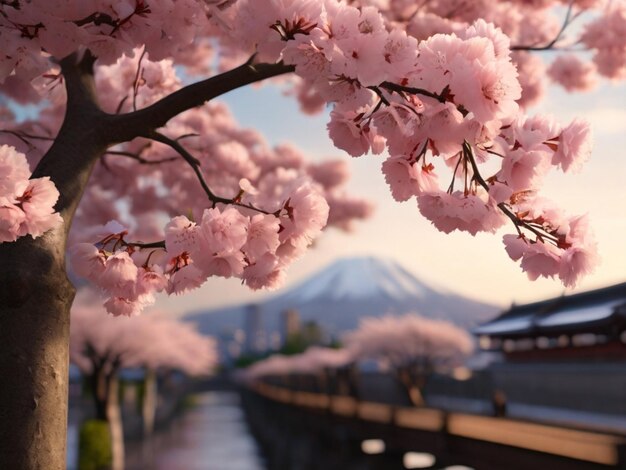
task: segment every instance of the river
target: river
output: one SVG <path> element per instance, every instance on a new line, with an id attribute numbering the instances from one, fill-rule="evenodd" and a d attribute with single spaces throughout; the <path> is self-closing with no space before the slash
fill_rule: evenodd
<path id="1" fill-rule="evenodd" d="M 194 397 L 194 406 L 172 422 L 167 429 L 159 432 L 151 439 L 143 443 L 128 443 L 127 448 L 127 461 L 126 470 L 264 470 L 265 465 L 259 449 L 247 426 L 244 414 L 239 402 L 238 394 L 230 392 L 208 392 Z"/>

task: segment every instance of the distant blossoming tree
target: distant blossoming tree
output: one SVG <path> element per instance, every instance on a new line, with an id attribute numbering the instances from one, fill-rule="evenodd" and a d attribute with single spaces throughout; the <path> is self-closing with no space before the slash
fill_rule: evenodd
<path id="1" fill-rule="evenodd" d="M 178 370 L 191 375 L 209 375 L 218 363 L 216 344 L 212 338 L 203 336 L 196 332 L 192 325 L 151 314 L 130 319 L 121 320 L 105 315 L 101 308 L 94 308 L 93 303 L 95 299 L 91 298 L 91 305 L 83 302 L 73 308 L 70 342 L 70 361 L 79 367 L 88 380 L 96 411 L 95 418 L 108 422 L 111 436 L 114 469 L 121 470 L 124 466 L 123 430 L 119 400 L 119 370 L 125 367 L 136 367 L 144 369 L 146 380 L 143 407 L 144 431 L 152 432 L 156 402 L 156 369 Z"/>
<path id="2" fill-rule="evenodd" d="M 253 381 L 260 378 L 276 375 L 299 374 L 318 374 L 323 372 L 327 369 L 333 369 L 347 366 L 354 361 L 351 351 L 342 348 L 336 349 L 316 346 L 312 346 L 302 353 L 291 355 L 286 355 L 276 354 L 255 363 L 246 369 L 242 375 L 243 380 Z"/>
<path id="3" fill-rule="evenodd" d="M 446 321 L 429 319 L 415 314 L 407 314 L 402 316 L 393 316 L 389 315 L 378 318 L 367 318 L 362 321 L 357 329 L 345 335 L 344 340 L 346 348 L 355 360 L 375 359 L 386 363 L 405 387 L 412 403 L 418 405 L 423 404 L 423 389 L 429 376 L 436 371 L 441 372 L 449 372 L 453 367 L 462 365 L 464 360 L 473 350 L 472 340 L 468 333 Z"/>
<path id="4" fill-rule="evenodd" d="M 526 117 L 522 108 L 541 97 L 545 66 L 531 51 L 577 46 L 591 52 L 591 62 L 564 56 L 553 63 L 547 75 L 572 91 L 590 87 L 598 76 L 618 79 L 626 77 L 626 6 L 623 1 L 571 0 L 563 21 L 552 13 L 562 1 L 356 0 L 0 0 L 0 118 L 0 377 L 11 377 L 12 387 L 0 387 L 0 468 L 64 467 L 69 311 L 75 291 L 65 275 L 66 243 L 70 237 L 73 268 L 105 292 L 107 310 L 116 315 L 135 315 L 161 291 L 178 294 L 199 286 L 211 276 L 236 277 L 252 288 L 278 286 L 287 266 L 305 251 L 327 223 L 342 227 L 369 212 L 369 204 L 343 195 L 346 168 L 337 162 L 311 166 L 293 146 L 270 147 L 256 132 L 238 127 L 224 106 L 211 101 L 232 89 L 289 73 L 289 85 L 307 113 L 332 105 L 328 132 L 336 146 L 354 156 L 385 152 L 382 170 L 395 200 L 417 199 L 418 210 L 442 231 L 492 232 L 509 220 L 516 231 L 504 239 L 507 252 L 533 278 L 558 276 L 567 286 L 592 269 L 597 258 L 586 218 L 567 216 L 537 193 L 548 169 L 575 170 L 590 156 L 590 128 L 580 119 L 563 126 L 547 116 Z M 563 32 L 585 10 L 595 11 L 572 43 Z M 12 114 L 16 104 L 36 104 L 37 120 L 20 121 Z"/>

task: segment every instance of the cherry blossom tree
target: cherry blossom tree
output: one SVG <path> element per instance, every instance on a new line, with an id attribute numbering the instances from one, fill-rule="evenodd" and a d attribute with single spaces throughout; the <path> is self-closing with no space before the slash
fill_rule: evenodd
<path id="1" fill-rule="evenodd" d="M 503 239 L 508 253 L 531 277 L 557 277 L 570 286 L 596 265 L 594 242 L 585 217 L 567 215 L 537 193 L 549 168 L 576 171 L 590 155 L 590 128 L 582 119 L 563 125 L 548 116 L 525 116 L 524 107 L 540 98 L 547 76 L 570 90 L 587 89 L 601 76 L 616 80 L 626 77 L 626 7 L 623 1 L 573 0 L 565 5 L 559 0 L 424 0 L 0 0 L 0 82 L 2 123 L 0 137 L 0 375 L 11 378 L 12 386 L 0 388 L 0 466 L 10 468 L 63 468 L 65 453 L 69 312 L 75 291 L 66 275 L 66 248 L 69 239 L 73 270 L 102 289 L 107 311 L 116 315 L 138 314 L 160 292 L 179 294 L 203 284 L 210 276 L 235 277 L 254 289 L 279 286 L 287 266 L 301 255 L 328 223 L 344 228 L 370 211 L 368 203 L 346 196 L 341 187 L 347 173 L 341 163 L 307 164 L 301 153 L 291 146 L 270 147 L 258 133 L 238 127 L 224 106 L 213 100 L 231 90 L 267 79 L 280 82 L 299 98 L 304 112 L 317 112 L 331 104 L 328 132 L 335 145 L 353 156 L 385 153 L 382 171 L 395 200 L 416 199 L 419 211 L 442 231 L 493 232 L 509 220 L 514 232 Z M 38 119 L 19 121 L 13 113 L 17 105 L 36 105 Z M 565 51 L 548 69 L 533 52 Z M 575 37 L 568 35 L 569 25 L 590 11 Z M 582 48 L 591 59 L 573 56 Z"/>
<path id="2" fill-rule="evenodd" d="M 331 393 L 330 380 L 335 381 L 340 392 L 344 392 L 353 384 L 352 377 L 352 366 L 355 360 L 351 351 L 344 348 L 337 349 L 317 346 L 311 346 L 302 353 L 290 355 L 275 354 L 255 363 L 242 371 L 238 371 L 234 377 L 250 386 L 257 382 L 269 378 L 279 378 L 290 386 L 306 377 L 315 379 L 315 385 L 324 391 Z"/>
<path id="3" fill-rule="evenodd" d="M 241 378 L 246 381 L 253 381 L 264 377 L 276 375 L 286 375 L 294 373 L 299 374 L 319 374 L 329 369 L 334 369 L 347 366 L 355 360 L 351 351 L 342 348 L 336 349 L 316 346 L 312 346 L 302 353 L 291 355 L 274 354 L 265 359 L 256 362 L 245 370 Z"/>
<path id="4" fill-rule="evenodd" d="M 102 308 L 93 308 L 94 297 L 90 296 L 88 305 L 85 300 L 73 308 L 71 317 L 70 360 L 77 365 L 88 380 L 95 407 L 95 418 L 107 422 L 110 429 L 114 470 L 121 470 L 124 465 L 123 429 L 119 398 L 119 385 L 118 372 L 125 367 L 144 367 L 146 378 L 143 411 L 144 426 L 147 432 L 152 430 L 156 405 L 156 369 L 168 369 L 179 370 L 190 375 L 208 375 L 217 364 L 217 351 L 215 342 L 212 338 L 199 335 L 191 325 L 152 314 L 121 320 L 105 315 Z"/>
<path id="5" fill-rule="evenodd" d="M 405 387 L 413 405 L 423 405 L 423 389 L 429 376 L 434 372 L 449 372 L 453 367 L 462 365 L 463 361 L 473 350 L 472 340 L 468 333 L 446 321 L 429 319 L 416 314 L 407 314 L 402 316 L 387 315 L 379 318 L 367 318 L 362 321 L 357 329 L 345 335 L 344 340 L 345 346 L 355 360 L 375 359 L 386 363 Z"/>

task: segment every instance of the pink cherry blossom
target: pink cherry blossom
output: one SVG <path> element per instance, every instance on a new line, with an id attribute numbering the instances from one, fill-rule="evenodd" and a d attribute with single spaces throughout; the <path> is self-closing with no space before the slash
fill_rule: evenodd
<path id="1" fill-rule="evenodd" d="M 518 191 L 530 189 L 538 187 L 543 178 L 547 173 L 550 167 L 550 154 L 546 151 L 540 149 L 528 151 L 522 148 L 508 152 L 502 162 L 502 166 L 501 170 L 498 174 L 498 178 L 509 186 L 514 191 Z"/>
<path id="2" fill-rule="evenodd" d="M 527 275 L 530 280 L 535 280 L 539 277 L 553 277 L 559 273 L 560 263 L 560 253 L 558 249 L 551 244 L 539 242 L 529 243 L 522 257 L 520 265 L 522 269 Z"/>
<path id="3" fill-rule="evenodd" d="M 561 85 L 569 92 L 578 91 L 586 91 L 591 89 L 596 85 L 597 81 L 595 73 L 595 67 L 587 62 L 583 62 L 580 58 L 572 54 L 557 57 L 548 69 L 548 73 L 551 79 Z"/>
<path id="4" fill-rule="evenodd" d="M 163 273 L 162 267 L 155 265 L 148 267 L 141 267 L 138 272 L 136 288 L 136 292 L 139 296 L 163 291 L 167 286 L 167 280 Z"/>
<path id="5" fill-rule="evenodd" d="M 420 194 L 417 199 L 420 212 L 433 223 L 436 228 L 446 233 L 450 233 L 455 230 L 466 231 L 474 235 L 480 231 L 494 232 L 504 224 L 505 220 L 503 216 L 495 206 L 476 195 L 465 195 L 459 192 L 450 193 L 431 191 Z"/>
<path id="6" fill-rule="evenodd" d="M 612 2 L 604 8 L 601 15 L 587 25 L 580 39 L 582 43 L 595 52 L 593 59 L 599 73 L 606 77 L 614 79 L 623 79 L 626 75 L 626 41 L 624 33 L 626 29 L 626 6 L 623 1 Z"/>
<path id="7" fill-rule="evenodd" d="M 167 251 L 173 256 L 185 252 L 189 253 L 194 250 L 199 242 L 199 230 L 196 225 L 184 216 L 176 216 L 165 226 L 165 243 Z"/>
<path id="8" fill-rule="evenodd" d="M 363 155 L 369 151 L 370 147 L 370 127 L 363 128 L 356 122 L 359 115 L 357 112 L 353 111 L 345 113 L 340 113 L 336 111 L 331 111 L 331 119 L 328 125 L 329 136 L 333 141 L 334 145 L 350 154 L 351 156 L 356 157 Z"/>
<path id="9" fill-rule="evenodd" d="M 552 158 L 552 164 L 560 166 L 564 172 L 571 170 L 576 171 L 580 170 L 583 163 L 591 156 L 592 142 L 592 132 L 588 122 L 581 119 L 576 119 L 564 128 L 558 139 L 558 147 Z"/>
<path id="10" fill-rule="evenodd" d="M 573 246 L 565 250 L 562 255 L 558 275 L 565 286 L 570 287 L 574 287 L 577 283 L 581 276 L 587 275 L 593 272 L 599 261 L 599 258 L 594 248 L 589 248 L 582 246 Z"/>
<path id="11" fill-rule="evenodd" d="M 510 60 L 501 60 L 495 61 L 493 56 L 473 59 L 459 54 L 451 62 L 451 66 L 459 70 L 453 77 L 450 84 L 453 92 L 457 97 L 458 102 L 473 113 L 480 122 L 486 122 L 493 119 L 511 118 L 517 111 L 518 107 L 516 102 L 521 96 L 521 88 L 517 79 L 517 71 Z M 467 47 L 471 49 L 483 49 L 493 51 L 493 44 L 489 44 L 488 40 L 484 38 L 473 38 L 468 41 Z"/>
<path id="12" fill-rule="evenodd" d="M 275 289 L 283 285 L 284 281 L 284 271 L 279 269 L 279 259 L 271 253 L 266 253 L 244 269 L 242 278 L 247 286 L 254 290 L 263 288 L 271 290 Z"/>
<path id="13" fill-rule="evenodd" d="M 106 258 L 102 252 L 95 246 L 91 243 L 78 243 L 72 246 L 71 255 L 72 268 L 75 273 L 81 276 L 96 282 L 105 270 Z"/>
<path id="14" fill-rule="evenodd" d="M 265 254 L 275 252 L 280 243 L 279 238 L 280 224 L 278 219 L 274 215 L 257 214 L 251 218 L 248 230 L 246 243 L 242 248 L 249 260 L 253 262 L 262 258 Z"/>
<path id="15" fill-rule="evenodd" d="M 541 58 L 524 51 L 515 51 L 512 55 L 513 60 L 517 67 L 522 94 L 517 103 L 524 108 L 528 108 L 540 102 L 546 92 L 545 74 L 546 66 Z"/>
<path id="16" fill-rule="evenodd" d="M 128 298 L 134 298 L 136 295 L 136 284 L 139 270 L 127 252 L 121 251 L 107 258 L 102 274 L 98 277 L 98 284 L 108 291 L 119 297 Z"/>
<path id="17" fill-rule="evenodd" d="M 179 295 L 196 288 L 203 284 L 206 280 L 208 276 L 194 265 L 188 265 L 175 271 L 170 274 L 167 289 L 166 288 L 168 294 L 175 294 Z"/>
<path id="18" fill-rule="evenodd" d="M 338 187 L 348 181 L 350 173 L 347 163 L 342 160 L 330 160 L 319 163 L 310 165 L 307 169 L 308 174 L 313 178 L 313 180 L 320 184 L 327 190 Z"/>
<path id="19" fill-rule="evenodd" d="M 36 238 L 48 231 L 59 226 L 62 222 L 61 216 L 55 211 L 54 207 L 59 197 L 59 193 L 54 184 L 48 177 L 29 179 L 31 175 L 25 155 L 18 152 L 12 147 L 3 144 L 0 148 L 0 243 L 14 241 L 18 238 L 27 235 Z"/>
<path id="20" fill-rule="evenodd" d="M 15 197 L 16 189 L 19 183 L 27 180 L 31 175 L 25 155 L 16 151 L 15 148 L 5 145 L 0 145 L 0 198 L 4 197 L 11 199 Z"/>
<path id="21" fill-rule="evenodd" d="M 217 253 L 213 255 L 202 255 L 197 257 L 196 265 L 204 273 L 209 276 L 217 276 L 225 278 L 229 278 L 235 276 L 240 277 L 243 271 L 245 265 L 244 254 L 240 251 L 235 251 L 231 252 L 227 252 Z"/>
<path id="22" fill-rule="evenodd" d="M 205 210 L 199 228 L 199 249 L 208 254 L 225 252 L 229 253 L 241 249 L 247 238 L 248 220 L 237 210 L 233 208 L 228 208 L 223 211 L 217 208 Z"/>
<path id="23" fill-rule="evenodd" d="M 328 204 L 317 190 L 309 184 L 302 185 L 297 185 L 296 189 L 291 193 L 284 206 L 286 217 L 281 217 L 281 225 L 284 229 L 280 233 L 281 242 L 290 239 L 301 239 L 305 241 L 307 246 L 313 239 L 317 237 L 327 222 L 329 210 Z"/>
<path id="24" fill-rule="evenodd" d="M 412 163 L 402 156 L 397 157 L 391 157 L 382 163 L 382 170 L 385 175 L 386 182 L 389 184 L 394 199 L 398 201 L 405 201 L 412 197 L 426 191 L 435 191 L 439 188 L 436 174 L 434 174 L 432 166 L 425 166 L 420 163 Z"/>
<path id="25" fill-rule="evenodd" d="M 141 312 L 143 306 L 139 302 L 120 297 L 110 297 L 103 305 L 108 312 L 114 316 L 124 316 L 129 317 L 137 315 Z"/>
<path id="26" fill-rule="evenodd" d="M 18 200 L 25 215 L 24 221 L 20 228 L 20 235 L 23 236 L 28 234 L 35 238 L 40 236 L 49 230 L 58 226 L 63 222 L 60 214 L 56 213 L 54 207 L 59 197 L 59 193 L 54 184 L 48 177 L 30 180 L 22 194 L 18 196 Z"/>
<path id="27" fill-rule="evenodd" d="M 578 216 L 569 220 L 566 241 L 570 246 L 564 251 L 559 272 L 559 277 L 566 286 L 575 286 L 581 276 L 591 273 L 599 263 L 599 257 L 597 253 L 595 240 L 591 230 L 589 220 L 587 216 Z"/>
<path id="28" fill-rule="evenodd" d="M 5 242 L 14 242 L 20 235 L 20 228 L 24 222 L 26 217 L 24 212 L 20 208 L 13 204 L 12 204 L 5 199 L 4 203 L 0 197 L 0 243 Z"/>

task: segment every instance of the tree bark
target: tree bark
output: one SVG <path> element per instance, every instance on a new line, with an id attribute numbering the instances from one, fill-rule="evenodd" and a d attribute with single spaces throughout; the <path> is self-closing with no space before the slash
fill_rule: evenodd
<path id="1" fill-rule="evenodd" d="M 7 246 L 0 245 L 0 374 L 3 384 L 0 388 L 0 469 L 42 469 L 59 470 L 65 468 L 66 448 L 69 343 L 69 311 L 75 292 L 66 276 L 63 258 L 55 241 L 57 234 L 48 234 L 38 244 L 26 238 Z"/>

